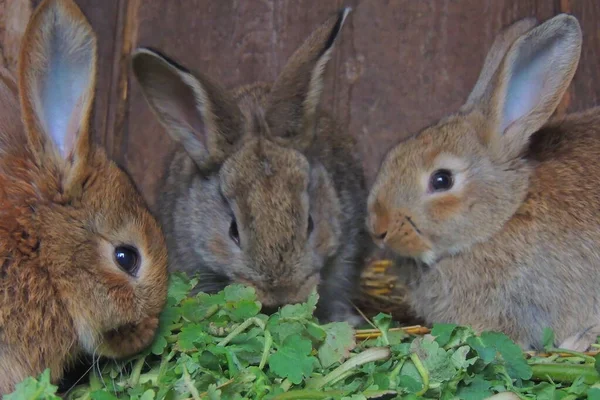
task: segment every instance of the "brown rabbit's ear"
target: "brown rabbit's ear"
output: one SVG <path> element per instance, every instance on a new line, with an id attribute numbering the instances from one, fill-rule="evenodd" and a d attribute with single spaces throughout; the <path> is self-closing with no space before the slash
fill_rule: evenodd
<path id="1" fill-rule="evenodd" d="M 489 86 L 491 81 L 499 67 L 511 45 L 521 36 L 538 24 L 537 18 L 524 18 L 510 25 L 497 34 L 493 43 L 487 54 L 483 67 L 480 73 L 476 84 L 470 94 L 461 111 L 468 111 L 468 109 L 481 100 Z"/>
<path id="2" fill-rule="evenodd" d="M 299 149 L 304 149 L 312 140 L 315 129 L 316 115 L 323 88 L 323 77 L 326 65 L 330 59 L 334 44 L 351 9 L 344 8 L 314 31 L 308 39 L 295 51 L 272 87 L 270 98 L 270 105 L 267 109 L 266 117 L 275 140 Z"/>
<path id="3" fill-rule="evenodd" d="M 198 75 L 197 77 L 160 54 L 147 48 L 136 49 L 133 56 L 133 71 L 149 104 L 174 141 L 182 144 L 185 150 L 200 168 L 216 163 L 221 163 L 233 149 L 242 132 L 242 116 L 238 106 L 224 89 L 206 77 Z"/>
<path id="4" fill-rule="evenodd" d="M 530 30 L 514 42 L 503 59 L 496 73 L 491 79 L 483 97 L 475 107 L 480 109 L 490 124 L 484 138 L 490 147 L 493 154 L 501 160 L 509 160 L 519 156 L 527 146 L 531 135 L 541 128 L 552 115 L 569 85 L 573 77 L 579 61 L 581 51 L 582 35 L 577 19 L 567 14 L 561 14 Z"/>
<path id="5" fill-rule="evenodd" d="M 90 25 L 81 11 L 72 0 L 44 0 L 33 15 L 24 34 L 18 67 L 21 108 L 30 146 L 36 155 L 42 159 L 48 156 L 75 162 L 86 159 L 89 154 L 91 142 L 89 125 L 95 89 L 96 71 L 96 37 Z"/>

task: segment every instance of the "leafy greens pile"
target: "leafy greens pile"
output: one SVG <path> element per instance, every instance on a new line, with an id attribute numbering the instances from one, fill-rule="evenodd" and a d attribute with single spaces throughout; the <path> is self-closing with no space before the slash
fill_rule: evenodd
<path id="1" fill-rule="evenodd" d="M 108 362 L 92 370 L 86 383 L 73 388 L 63 396 L 69 399 L 89 399 L 102 400 L 125 399 L 149 400 L 160 399 L 341 399 L 348 400 L 418 398 L 480 400 L 499 392 L 511 391 L 523 398 L 556 399 L 567 400 L 585 398 L 600 400 L 599 359 L 579 353 L 526 358 L 518 346 L 502 333 L 490 332 L 476 335 L 470 328 L 447 324 L 434 326 L 430 336 L 413 336 L 391 328 L 392 322 L 388 315 L 380 314 L 372 320 L 381 333 L 377 336 L 357 343 L 353 330 L 345 323 L 318 324 L 312 316 L 318 297 L 313 293 L 306 303 L 286 306 L 272 316 L 260 315 L 261 304 L 256 300 L 254 289 L 232 284 L 217 294 L 189 294 L 197 281 L 180 274 L 172 274 L 170 281 L 168 304 L 161 316 L 160 328 L 153 345 L 143 353 L 123 363 Z M 4 399 L 58 399 L 57 387 L 49 383 L 49 370 L 36 378 L 30 377 L 18 385 L 14 393 Z M 546 331 L 544 340 L 550 348 L 553 339 L 552 331 Z"/>

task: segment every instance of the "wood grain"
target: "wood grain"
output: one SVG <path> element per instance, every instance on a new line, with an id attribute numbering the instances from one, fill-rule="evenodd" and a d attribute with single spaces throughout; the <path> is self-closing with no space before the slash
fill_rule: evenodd
<path id="1" fill-rule="evenodd" d="M 130 172 L 149 202 L 153 205 L 166 158 L 174 145 L 149 110 L 131 73 L 129 64 L 131 50 L 137 46 L 149 46 L 160 49 L 190 68 L 204 72 L 229 87 L 261 80 L 273 80 L 292 52 L 319 23 L 344 4 L 355 8 L 345 27 L 329 69 L 323 105 L 334 113 L 348 134 L 356 136 L 369 182 L 373 179 L 385 152 L 399 140 L 457 109 L 467 96 L 477 77 L 486 53 L 496 34 L 502 27 L 522 17 L 531 16 L 544 20 L 560 12 L 570 12 L 580 20 L 584 34 L 584 44 L 579 68 L 572 84 L 559 109 L 559 114 L 600 104 L 600 26 L 600 3 L 596 0 L 330 0 L 191 0 L 177 2 L 168 0 L 116 0 L 110 1 L 76 0 L 99 34 L 99 82 L 95 121 L 97 139 L 107 147 L 108 153 Z M 0 0 L 0 64 L 15 69 L 20 38 L 32 8 L 39 0 Z"/>

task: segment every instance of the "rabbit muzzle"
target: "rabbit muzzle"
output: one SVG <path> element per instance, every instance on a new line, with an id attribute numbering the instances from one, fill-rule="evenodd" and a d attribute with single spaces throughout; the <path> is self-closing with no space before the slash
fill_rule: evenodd
<path id="1" fill-rule="evenodd" d="M 388 212 L 379 207 L 375 207 L 369 212 L 368 223 L 368 228 L 372 237 L 376 244 L 382 248 L 388 248 L 392 250 L 400 256 L 418 259 L 428 258 L 428 254 L 432 253 L 432 242 L 422 233 L 411 214 L 405 210 L 401 209 L 392 212 Z"/>
<path id="2" fill-rule="evenodd" d="M 151 344 L 153 340 L 159 324 L 159 320 L 158 316 L 149 316 L 136 323 L 131 323 L 123 325 L 116 329 L 106 332 L 103 336 L 103 341 L 99 349 L 99 353 L 105 357 L 118 358 L 128 357 L 141 351 Z"/>
<path id="3" fill-rule="evenodd" d="M 285 283 L 266 284 L 263 282 L 254 282 L 244 279 L 238 279 L 238 282 L 254 288 L 256 292 L 258 301 L 261 303 L 264 311 L 270 310 L 275 311 L 280 307 L 289 304 L 294 304 L 306 301 L 312 290 L 316 288 L 320 281 L 320 274 L 316 273 L 299 281 L 291 280 Z"/>

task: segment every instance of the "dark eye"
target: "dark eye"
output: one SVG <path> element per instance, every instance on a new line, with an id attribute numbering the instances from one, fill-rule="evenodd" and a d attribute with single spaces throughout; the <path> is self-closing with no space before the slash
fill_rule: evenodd
<path id="1" fill-rule="evenodd" d="M 432 191 L 446 191 L 452 188 L 453 184 L 453 178 L 452 174 L 449 170 L 441 169 L 443 170 L 438 170 L 433 173 L 430 178 L 429 186 Z"/>
<path id="2" fill-rule="evenodd" d="M 239 246 L 240 244 L 239 234 L 236 220 L 233 217 L 229 230 L 229 235 L 232 240 Z"/>
<path id="3" fill-rule="evenodd" d="M 117 246 L 114 253 L 115 260 L 119 267 L 132 276 L 135 276 L 139 268 L 140 260 L 140 256 L 138 251 L 134 247 L 128 246 Z"/>
<path id="4" fill-rule="evenodd" d="M 314 225 L 312 217 L 309 214 L 308 221 L 307 236 L 310 236 L 314 228 Z"/>

